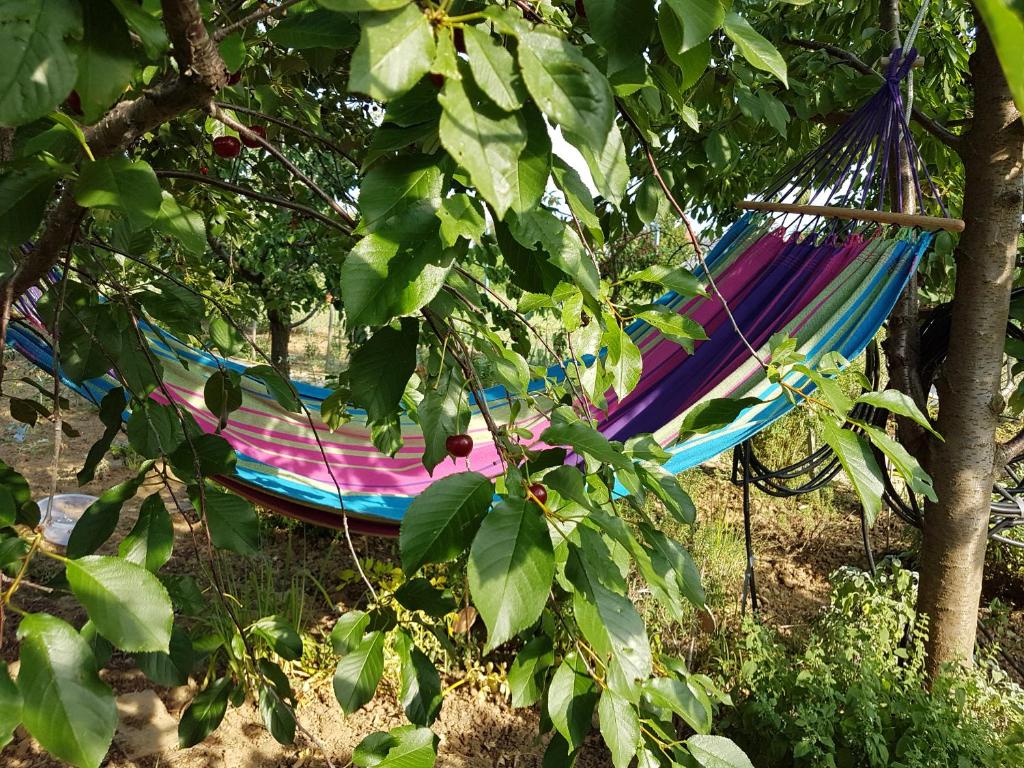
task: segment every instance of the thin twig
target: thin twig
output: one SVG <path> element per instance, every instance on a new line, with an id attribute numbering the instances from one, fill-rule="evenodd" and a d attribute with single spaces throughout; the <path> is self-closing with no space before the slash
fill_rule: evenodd
<path id="1" fill-rule="evenodd" d="M 218 107 L 253 116 L 300 134 L 327 147 L 344 158 L 358 169 L 359 164 L 345 149 L 329 139 L 282 118 L 270 115 L 253 108 L 215 100 L 214 104 Z"/>
<path id="2" fill-rule="evenodd" d="M 215 30 L 211 36 L 214 42 L 219 42 L 230 35 L 258 21 L 284 13 L 288 8 L 303 0 L 283 0 L 280 4 L 275 6 L 268 3 L 263 3 L 260 8 L 237 21 Z"/>
<path id="3" fill-rule="evenodd" d="M 351 227 L 347 227 L 310 207 L 282 198 L 216 178 L 192 172 L 167 169 L 158 169 L 154 171 L 158 178 L 171 178 L 184 179 L 218 188 L 273 205 L 302 213 L 326 225 L 346 234 L 351 234 Z"/>
<path id="4" fill-rule="evenodd" d="M 282 151 L 264 138 L 239 122 L 229 115 L 212 101 L 207 109 L 211 116 L 228 127 L 236 131 L 243 137 L 261 146 L 281 163 L 289 172 L 329 205 L 333 211 L 341 217 L 350 227 L 354 227 L 356 223 L 355 219 L 329 194 L 325 191 L 291 161 L 286 157 Z"/>

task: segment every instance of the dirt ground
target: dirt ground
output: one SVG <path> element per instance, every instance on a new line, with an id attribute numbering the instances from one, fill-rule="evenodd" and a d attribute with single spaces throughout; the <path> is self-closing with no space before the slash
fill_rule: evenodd
<path id="1" fill-rule="evenodd" d="M 334 700 L 329 672 L 311 675 L 298 687 L 298 721 L 319 743 L 300 733 L 294 747 L 281 747 L 270 736 L 252 702 L 230 710 L 221 726 L 205 743 L 183 751 L 176 747 L 177 718 L 196 690 L 192 687 L 162 689 L 147 680 L 127 655 L 116 654 L 103 676 L 119 696 L 121 723 L 106 765 L 121 768 L 226 766 L 230 768 L 325 766 L 325 753 L 338 768 L 347 764 L 352 748 L 369 733 L 405 723 L 393 686 L 386 677 L 374 701 L 356 714 L 346 717 Z M 857 516 L 817 515 L 804 499 L 774 500 L 756 495 L 754 505 L 755 573 L 763 620 L 792 633 L 806 625 L 827 601 L 829 574 L 843 564 L 866 566 Z M 443 768 L 540 767 L 545 743 L 537 738 L 538 712 L 511 709 L 492 675 L 488 684 L 461 686 L 447 695 L 435 730 L 441 738 L 438 765 Z M 349 605 L 358 598 L 358 590 L 342 577 L 352 562 L 335 536 L 282 521 L 267 524 L 264 571 L 284 571 L 278 560 L 315 572 L 332 601 Z M 79 489 L 75 477 L 80 461 L 100 432 L 88 406 L 74 397 L 69 419 L 82 435 L 65 439 L 58 468 L 57 492 L 97 493 L 133 473 L 125 457 L 108 456 L 91 484 Z M 28 430 L 5 414 L 0 415 L 0 457 L 25 472 L 37 495 L 45 495 L 51 479 L 53 425 L 43 422 Z M 703 469 L 714 490 L 698 503 L 700 519 L 717 523 L 736 540 L 742 531 L 739 490 L 728 483 L 723 464 Z M 1021 583 L 989 583 L 986 593 L 1010 607 L 991 632 L 1016 658 L 1024 658 L 1018 633 L 1007 629 L 1024 624 Z M 58 765 L 20 728 L 11 744 L 0 755 L 3 768 L 41 768 Z M 24 610 L 44 609 L 80 623 L 83 619 L 73 601 L 37 588 L 21 591 L 18 601 Z M 903 551 L 913 536 L 891 515 L 883 515 L 871 533 L 876 556 Z M 735 626 L 744 567 L 741 560 L 725 574 L 716 574 L 731 596 L 721 600 L 719 622 Z M 195 571 L 194 551 L 186 525 L 177 521 L 175 555 L 164 569 L 172 574 Z M 333 622 L 333 608 L 312 587 L 305 613 L 309 625 L 324 633 Z M 359 539 L 355 547 L 375 563 L 395 563 L 393 542 Z M 9 616 L 0 639 L 0 659 L 17 664 L 16 622 Z M 128 505 L 112 541 L 117 541 L 133 525 L 137 502 L 160 487 L 154 480 Z M 586 747 L 577 765 L 587 768 L 609 765 L 604 748 L 596 737 Z M 13 381 L 21 376 L 36 376 L 29 367 L 15 362 L 6 381 L 27 396 L 30 387 Z M 696 645 L 707 645 L 707 637 L 694 639 Z M 692 658 L 700 665 L 700 651 Z"/>

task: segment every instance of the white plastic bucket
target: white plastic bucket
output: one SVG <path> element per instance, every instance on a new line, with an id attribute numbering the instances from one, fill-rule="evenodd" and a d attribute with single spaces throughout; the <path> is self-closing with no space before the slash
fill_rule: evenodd
<path id="1" fill-rule="evenodd" d="M 72 531 L 88 506 L 98 499 L 91 495 L 71 493 L 44 497 L 37 501 L 40 510 L 42 535 L 49 542 L 58 546 L 66 547 Z"/>

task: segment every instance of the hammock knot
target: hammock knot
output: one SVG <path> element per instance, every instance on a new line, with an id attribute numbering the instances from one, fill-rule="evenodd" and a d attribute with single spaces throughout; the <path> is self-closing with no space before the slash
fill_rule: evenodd
<path id="1" fill-rule="evenodd" d="M 896 84 L 903 80 L 911 70 L 912 66 L 918 55 L 916 48 L 910 48 L 904 53 L 904 48 L 895 48 L 890 55 L 885 78 L 890 85 Z"/>

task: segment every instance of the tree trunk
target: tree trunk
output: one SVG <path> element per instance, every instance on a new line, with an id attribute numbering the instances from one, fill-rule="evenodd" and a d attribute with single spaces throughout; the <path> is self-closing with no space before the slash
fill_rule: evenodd
<path id="1" fill-rule="evenodd" d="M 996 451 L 995 431 L 1002 404 L 999 387 L 1007 317 L 1024 199 L 1024 129 L 985 28 L 978 22 L 976 51 L 970 59 L 975 92 L 974 119 L 962 147 L 966 178 L 963 215 L 967 225 L 957 252 L 957 270 L 948 356 L 938 383 L 940 399 L 939 430 L 946 440 L 933 442 L 930 461 L 939 502 L 926 507 L 918 608 L 930 618 L 927 667 L 932 676 L 946 662 L 971 663 L 982 583 Z"/>
<path id="2" fill-rule="evenodd" d="M 290 377 L 290 363 L 289 346 L 292 329 L 291 322 L 291 314 L 289 310 L 268 309 L 268 317 L 271 340 L 271 348 L 270 355 L 272 363 L 277 370 L 286 377 Z"/>

